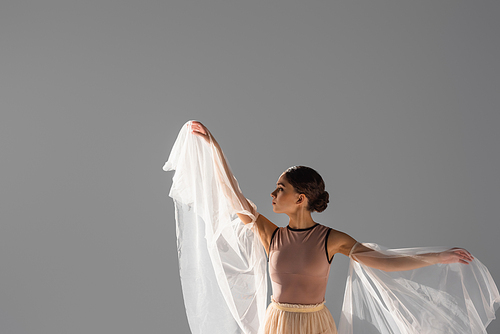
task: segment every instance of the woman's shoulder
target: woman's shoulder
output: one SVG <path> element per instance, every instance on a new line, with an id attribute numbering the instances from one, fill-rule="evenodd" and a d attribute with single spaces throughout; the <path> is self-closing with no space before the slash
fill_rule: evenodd
<path id="1" fill-rule="evenodd" d="M 329 233 L 327 234 L 335 233 L 333 232 L 338 232 L 338 231 L 328 226 L 324 225 L 320 223 L 317 223 L 317 228 L 315 228 L 319 231 L 325 231 Z"/>
<path id="2" fill-rule="evenodd" d="M 325 227 L 329 229 L 329 236 L 331 240 L 335 239 L 338 241 L 340 241 L 347 238 L 352 238 L 346 233 L 330 227 Z"/>
<path id="3" fill-rule="evenodd" d="M 341 253 L 345 255 L 348 255 L 351 248 L 356 242 L 356 240 L 346 233 L 332 228 L 331 228 L 328 236 L 327 245 L 329 254 Z"/>

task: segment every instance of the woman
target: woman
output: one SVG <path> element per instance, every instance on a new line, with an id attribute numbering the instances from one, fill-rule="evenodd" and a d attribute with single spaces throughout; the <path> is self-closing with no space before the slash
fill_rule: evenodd
<path id="1" fill-rule="evenodd" d="M 363 300 L 357 300 L 346 293 L 343 318 L 348 321 L 341 322 L 341 332 L 352 332 L 353 314 L 357 317 L 372 312 L 375 318 L 385 311 L 371 305 L 378 303 L 391 311 L 388 320 L 374 325 L 380 332 L 424 333 L 427 327 L 436 332 L 436 321 L 426 324 L 429 314 L 408 310 L 416 304 L 425 309 L 440 303 L 433 302 L 426 308 L 419 302 L 429 299 L 429 294 L 414 296 L 410 302 L 403 302 L 402 313 L 398 305 L 408 297 L 408 285 L 412 280 L 381 276 L 377 270 L 386 273 L 414 270 L 437 264 L 470 264 L 474 259 L 470 253 L 460 248 L 430 252 L 387 252 L 358 243 L 349 235 L 317 223 L 312 219 L 311 212 L 321 212 L 326 209 L 329 196 L 321 176 L 309 167 L 295 166 L 288 169 L 280 176 L 271 195 L 274 212 L 287 214 L 290 222 L 286 228 L 279 228 L 256 210 L 255 206 L 242 195 L 237 183 L 218 144 L 205 126 L 196 120 L 186 124 L 192 134 L 204 139 L 209 145 L 214 165 L 213 171 L 215 182 L 204 187 L 219 189 L 243 224 L 251 225 L 269 259 L 269 269 L 273 292 L 272 301 L 265 314 L 265 319 L 260 320 L 260 330 L 267 334 L 290 333 L 338 333 L 333 318 L 324 304 L 324 299 L 331 261 L 336 253 L 342 253 L 360 264 L 352 275 L 358 275 L 365 287 L 347 285 L 349 289 L 361 289 L 354 295 L 358 296 L 373 289 L 369 281 L 374 281 L 382 300 L 372 293 L 367 293 Z M 499 301 L 498 292 L 486 273 L 482 271 L 492 292 L 490 305 Z M 228 242 L 224 241 L 211 258 L 216 263 L 220 253 L 225 254 Z M 456 330 L 465 326 L 454 324 L 455 320 L 445 316 L 443 321 Z M 253 332 L 254 328 L 238 320 L 241 332 Z M 231 305 L 235 295 L 228 292 L 224 299 Z M 375 268 L 375 273 L 364 273 L 361 268 Z M 423 319 L 413 322 L 416 312 Z M 221 274 L 233 277 L 232 273 L 222 270 Z M 211 220 L 210 215 L 202 214 L 204 220 Z M 194 151 L 186 154 L 210 155 Z M 233 311 L 236 318 L 241 317 L 241 312 Z M 384 290 L 385 283 L 393 289 Z M 413 290 L 422 290 L 422 284 Z M 358 314 L 345 308 L 358 310 Z M 248 315 L 249 306 L 243 314 Z M 170 165 L 167 169 L 178 169 Z M 432 314 L 439 312 L 438 306 Z M 224 283 L 219 285 L 224 291 Z M 247 257 L 254 258 L 254 254 Z"/>

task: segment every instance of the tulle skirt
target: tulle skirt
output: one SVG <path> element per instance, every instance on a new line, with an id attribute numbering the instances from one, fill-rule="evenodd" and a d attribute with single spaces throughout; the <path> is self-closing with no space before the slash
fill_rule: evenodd
<path id="1" fill-rule="evenodd" d="M 268 307 L 266 313 L 264 329 L 264 334 L 337 334 L 336 326 L 333 318 L 330 312 L 323 303 L 311 305 L 277 303 L 273 298 L 271 303 Z"/>

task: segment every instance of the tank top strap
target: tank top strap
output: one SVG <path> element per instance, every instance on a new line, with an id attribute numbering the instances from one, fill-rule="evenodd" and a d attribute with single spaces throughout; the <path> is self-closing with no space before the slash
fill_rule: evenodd
<path id="1" fill-rule="evenodd" d="M 331 263 L 333 256 L 330 258 L 327 246 L 328 242 L 328 238 L 332 228 L 323 225 L 319 223 L 315 225 L 308 228 L 302 229 L 295 229 L 288 226 L 284 227 L 277 227 L 274 231 L 271 237 L 269 247 L 269 254 L 271 250 L 276 248 L 277 244 L 276 240 L 280 239 L 280 233 L 286 233 L 289 231 L 297 232 L 314 231 L 313 235 L 317 235 L 317 238 L 324 241 L 324 246 L 326 257 L 329 263 Z"/>
<path id="2" fill-rule="evenodd" d="M 269 250 L 269 271 L 273 288 L 273 294 L 278 302 L 305 304 L 313 304 L 321 302 L 324 298 L 331 261 L 328 255 L 327 243 L 331 228 L 320 224 L 317 224 L 305 229 L 295 229 L 288 226 L 276 229 L 271 238 Z"/>

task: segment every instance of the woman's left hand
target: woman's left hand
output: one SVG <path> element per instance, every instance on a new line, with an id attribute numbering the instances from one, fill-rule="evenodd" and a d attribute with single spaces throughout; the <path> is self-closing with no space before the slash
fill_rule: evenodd
<path id="1" fill-rule="evenodd" d="M 438 263 L 445 264 L 456 263 L 469 264 L 474 258 L 467 250 L 460 248 L 452 248 L 452 249 L 439 253 L 438 258 Z"/>
<path id="2" fill-rule="evenodd" d="M 210 143 L 210 133 L 208 130 L 201 122 L 192 120 L 194 121 L 190 121 L 189 125 L 191 126 L 191 133 L 198 136 L 202 138 L 208 143 Z"/>

